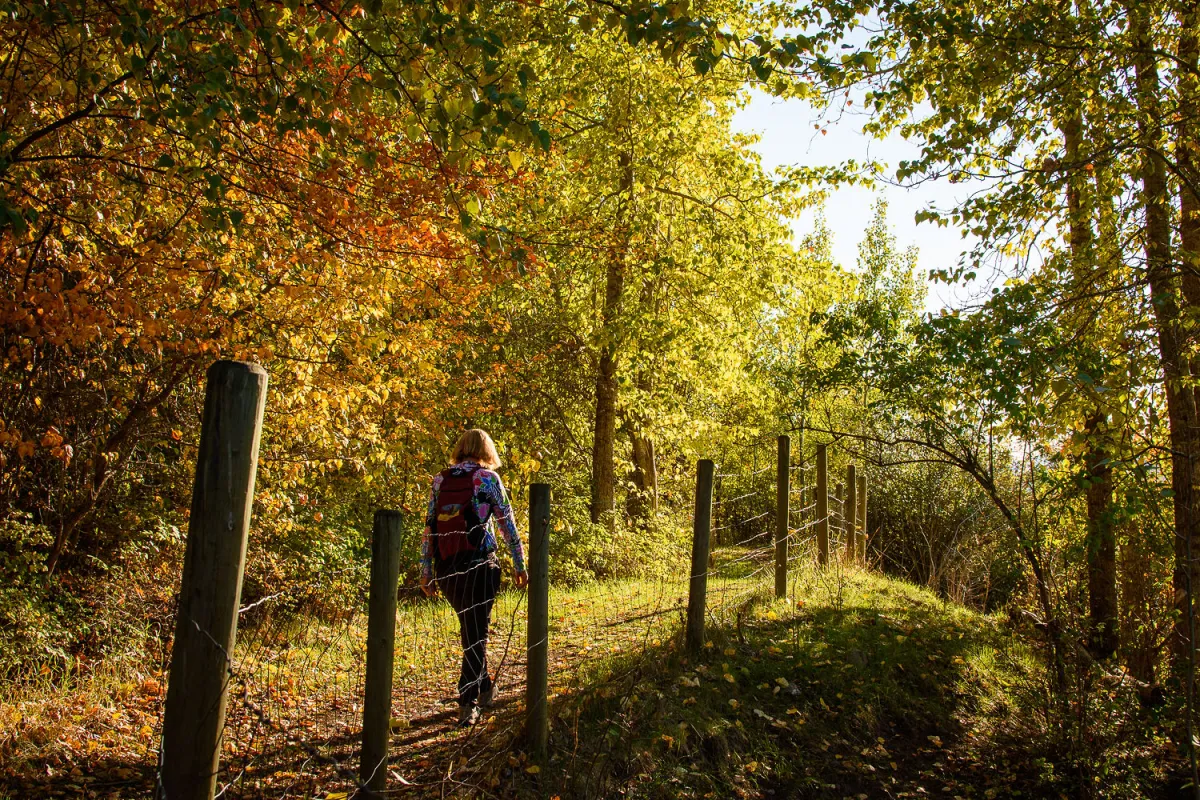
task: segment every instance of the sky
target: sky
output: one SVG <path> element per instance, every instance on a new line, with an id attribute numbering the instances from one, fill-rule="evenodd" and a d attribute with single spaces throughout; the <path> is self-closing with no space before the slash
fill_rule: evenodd
<path id="1" fill-rule="evenodd" d="M 823 135 L 814 129 L 814 123 L 821 119 L 820 113 L 802 100 L 783 100 L 755 91 L 748 105 L 734 116 L 735 131 L 758 134 L 761 138 L 756 147 L 768 171 L 786 165 L 808 166 L 836 164 L 853 158 L 861 162 L 872 158 L 885 163 L 885 175 L 892 175 L 899 160 L 916 157 L 917 147 L 896 134 L 880 141 L 862 134 L 863 116 L 847 115 L 822 126 L 829 132 Z M 955 267 L 961 255 L 973 245 L 972 240 L 963 238 L 958 230 L 929 223 L 915 224 L 914 213 L 931 205 L 948 209 L 965 190 L 963 185 L 940 181 L 913 188 L 890 186 L 841 188 L 831 193 L 823 209 L 833 237 L 833 257 L 843 268 L 856 269 L 858 246 L 871 219 L 875 197 L 883 196 L 889 203 L 889 221 L 900 248 L 918 247 L 918 274 L 927 277 L 929 270 Z M 929 311 L 963 304 L 969 297 L 969 290 L 930 283 L 926 306 Z M 792 226 L 798 237 L 811 231 L 817 211 L 806 211 Z"/>

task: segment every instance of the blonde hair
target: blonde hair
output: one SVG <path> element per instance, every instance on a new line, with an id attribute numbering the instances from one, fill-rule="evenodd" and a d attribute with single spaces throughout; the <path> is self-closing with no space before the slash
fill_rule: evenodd
<path id="1" fill-rule="evenodd" d="M 502 463 L 494 442 L 488 433 L 481 429 L 471 429 L 464 432 L 457 441 L 452 453 L 451 462 L 455 464 L 468 460 L 475 461 L 485 468 L 494 470 L 500 468 Z"/>

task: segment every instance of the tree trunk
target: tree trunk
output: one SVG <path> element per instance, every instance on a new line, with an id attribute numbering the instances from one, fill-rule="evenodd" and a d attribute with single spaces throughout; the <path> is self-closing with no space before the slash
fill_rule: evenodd
<path id="1" fill-rule="evenodd" d="M 1171 645 L 1173 671 L 1179 676 L 1191 676 L 1193 659 L 1191 585 L 1198 577 L 1192 554 L 1196 544 L 1196 514 L 1193 469 L 1197 454 L 1195 393 L 1189 388 L 1190 370 L 1186 358 L 1177 284 L 1171 265 L 1171 226 L 1166 168 L 1161 149 L 1160 81 L 1145 10 L 1133 5 L 1131 11 L 1135 33 L 1135 69 L 1141 154 L 1141 177 L 1145 215 L 1145 267 L 1153 305 L 1160 360 L 1164 375 L 1172 456 L 1172 480 L 1175 538 L 1174 542 L 1175 562 L 1173 577 L 1177 615 Z"/>
<path id="2" fill-rule="evenodd" d="M 633 468 L 630 474 L 633 490 L 629 492 L 626 504 L 629 515 L 632 519 L 643 520 L 657 510 L 657 479 L 653 440 L 641 429 L 635 426 L 630 427 L 630 437 Z"/>
<path id="3" fill-rule="evenodd" d="M 1118 644 L 1116 549 L 1112 523 L 1112 472 L 1109 460 L 1107 414 L 1098 408 L 1086 422 L 1087 439 L 1083 460 L 1086 476 L 1087 539 L 1086 543 L 1089 603 L 1089 648 L 1098 659 L 1110 658 L 1116 651 Z M 1083 118 L 1078 104 L 1063 103 L 1072 109 L 1061 124 L 1064 137 L 1070 253 L 1073 279 L 1078 286 L 1091 286 L 1095 282 L 1096 263 L 1092 220 L 1094 205 L 1082 154 Z M 1103 316 L 1103 308 L 1093 310 L 1097 316 Z"/>
<path id="4" fill-rule="evenodd" d="M 1118 638 L 1125 665 L 1133 677 L 1147 685 L 1154 685 L 1158 650 L 1154 626 L 1154 595 L 1150 578 L 1154 566 L 1149 532 L 1145 526 L 1114 518 L 1112 522 L 1114 537 L 1118 544 L 1119 594 L 1118 604 L 1120 621 Z M 1119 233 L 1115 199 L 1123 183 L 1110 167 L 1099 165 L 1095 168 L 1100 259 L 1108 271 L 1118 269 L 1124 257 L 1123 244 Z M 1122 331 L 1120 347 L 1132 347 L 1133 332 Z M 1136 367 L 1132 367 L 1125 379 L 1131 383 L 1139 379 Z"/>
<path id="5" fill-rule="evenodd" d="M 1197 139 L 1198 113 L 1200 106 L 1198 101 L 1197 70 L 1200 47 L 1197 36 L 1200 25 L 1200 15 L 1194 2 L 1186 3 L 1183 15 L 1178 48 L 1179 72 L 1179 119 L 1176 129 L 1177 140 L 1174 151 L 1177 162 L 1180 185 L 1180 235 L 1182 267 L 1182 287 L 1187 306 L 1192 307 L 1200 305 L 1200 201 L 1197 170 L 1193 150 L 1200 143 Z"/>
<path id="6" fill-rule="evenodd" d="M 627 415 L 627 425 L 630 437 L 632 468 L 630 475 L 632 490 L 628 493 L 626 504 L 627 512 L 632 520 L 644 520 L 658 510 L 657 493 L 657 474 L 653 440 L 647 431 L 648 424 L 647 416 L 638 409 Z M 639 370 L 636 385 L 640 397 L 647 397 L 651 389 L 651 377 L 648 369 L 643 367 Z M 641 301 L 644 309 L 653 301 L 648 283 L 643 289 Z"/>
<path id="7" fill-rule="evenodd" d="M 618 394 L 617 377 L 617 356 L 615 343 L 605 340 L 601 345 L 595 392 L 596 400 L 592 462 L 592 489 L 591 518 L 593 523 L 598 523 L 613 511 L 615 494 L 615 452 L 616 410 Z M 606 297 L 603 317 L 607 323 L 614 317 L 620 300 L 623 284 L 623 263 L 612 260 L 607 270 Z M 611 324 L 606 324 L 605 329 L 611 328 Z"/>
<path id="8" fill-rule="evenodd" d="M 621 169 L 620 192 L 623 199 L 617 211 L 617 240 L 608 260 L 606 272 L 605 295 L 601 318 L 600 350 L 595 390 L 596 408 L 594 427 L 592 467 L 591 519 L 594 524 L 607 518 L 610 523 L 615 504 L 615 444 L 618 394 L 617 371 L 618 365 L 619 315 L 625 280 L 625 262 L 629 241 L 627 216 L 633 180 L 631 155 L 623 153 L 617 157 Z"/>

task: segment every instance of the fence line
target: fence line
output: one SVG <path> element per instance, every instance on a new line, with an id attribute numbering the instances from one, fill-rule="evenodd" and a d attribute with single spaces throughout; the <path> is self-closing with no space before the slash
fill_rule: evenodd
<path id="1" fill-rule="evenodd" d="M 793 459 L 790 439 L 778 437 L 774 466 L 746 469 L 700 461 L 697 475 L 691 569 L 675 569 L 670 558 L 628 577 L 574 587 L 550 586 L 548 572 L 555 534 L 548 485 L 531 486 L 529 595 L 507 590 L 455 613 L 446 602 L 396 596 L 400 519 L 377 516 L 369 592 L 360 567 L 314 576 L 307 582 L 276 588 L 238 609 L 239 597 L 232 597 L 238 634 L 220 654 L 219 705 L 228 709 L 216 729 L 210 784 L 188 794 L 171 793 L 173 770 L 195 768 L 173 754 L 171 733 L 183 724 L 168 699 L 158 783 L 160 797 L 289 797 L 344 791 L 346 795 L 439 788 L 442 795 L 494 790 L 515 746 L 541 761 L 565 731 L 553 721 L 575 698 L 603 692 L 622 676 L 633 675 L 678 640 L 694 650 L 707 646 L 706 626 L 739 622 L 753 604 L 786 598 L 800 562 L 829 563 L 831 526 L 846 562 L 865 562 L 866 475 L 850 473 L 851 495 L 843 499 L 829 491 L 827 445 L 817 444 L 815 461 L 806 461 L 802 437 Z M 493 616 L 487 639 L 489 671 L 497 682 L 497 704 L 488 721 L 449 737 L 456 696 L 451 686 L 463 654 L 454 644 L 461 615 L 479 611 L 485 603 Z M 188 673 L 175 667 L 187 637 L 177 635 L 171 681 L 183 680 Z"/>

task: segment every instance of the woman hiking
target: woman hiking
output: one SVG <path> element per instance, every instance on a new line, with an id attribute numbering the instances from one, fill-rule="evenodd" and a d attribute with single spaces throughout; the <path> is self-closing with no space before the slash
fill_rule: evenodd
<path id="1" fill-rule="evenodd" d="M 430 598 L 440 589 L 458 615 L 463 653 L 461 672 L 458 684 L 459 726 L 473 725 L 480 717 L 479 707 L 491 706 L 496 689 L 487 667 L 486 651 L 492 606 L 500 585 L 501 571 L 496 555 L 497 543 L 494 527 L 498 527 L 512 555 L 515 586 L 523 589 L 528 582 L 522 545 L 507 495 L 496 471 L 502 464 L 491 436 L 480 428 L 464 432 L 453 449 L 451 466 L 434 477 L 421 546 L 421 589 Z"/>

